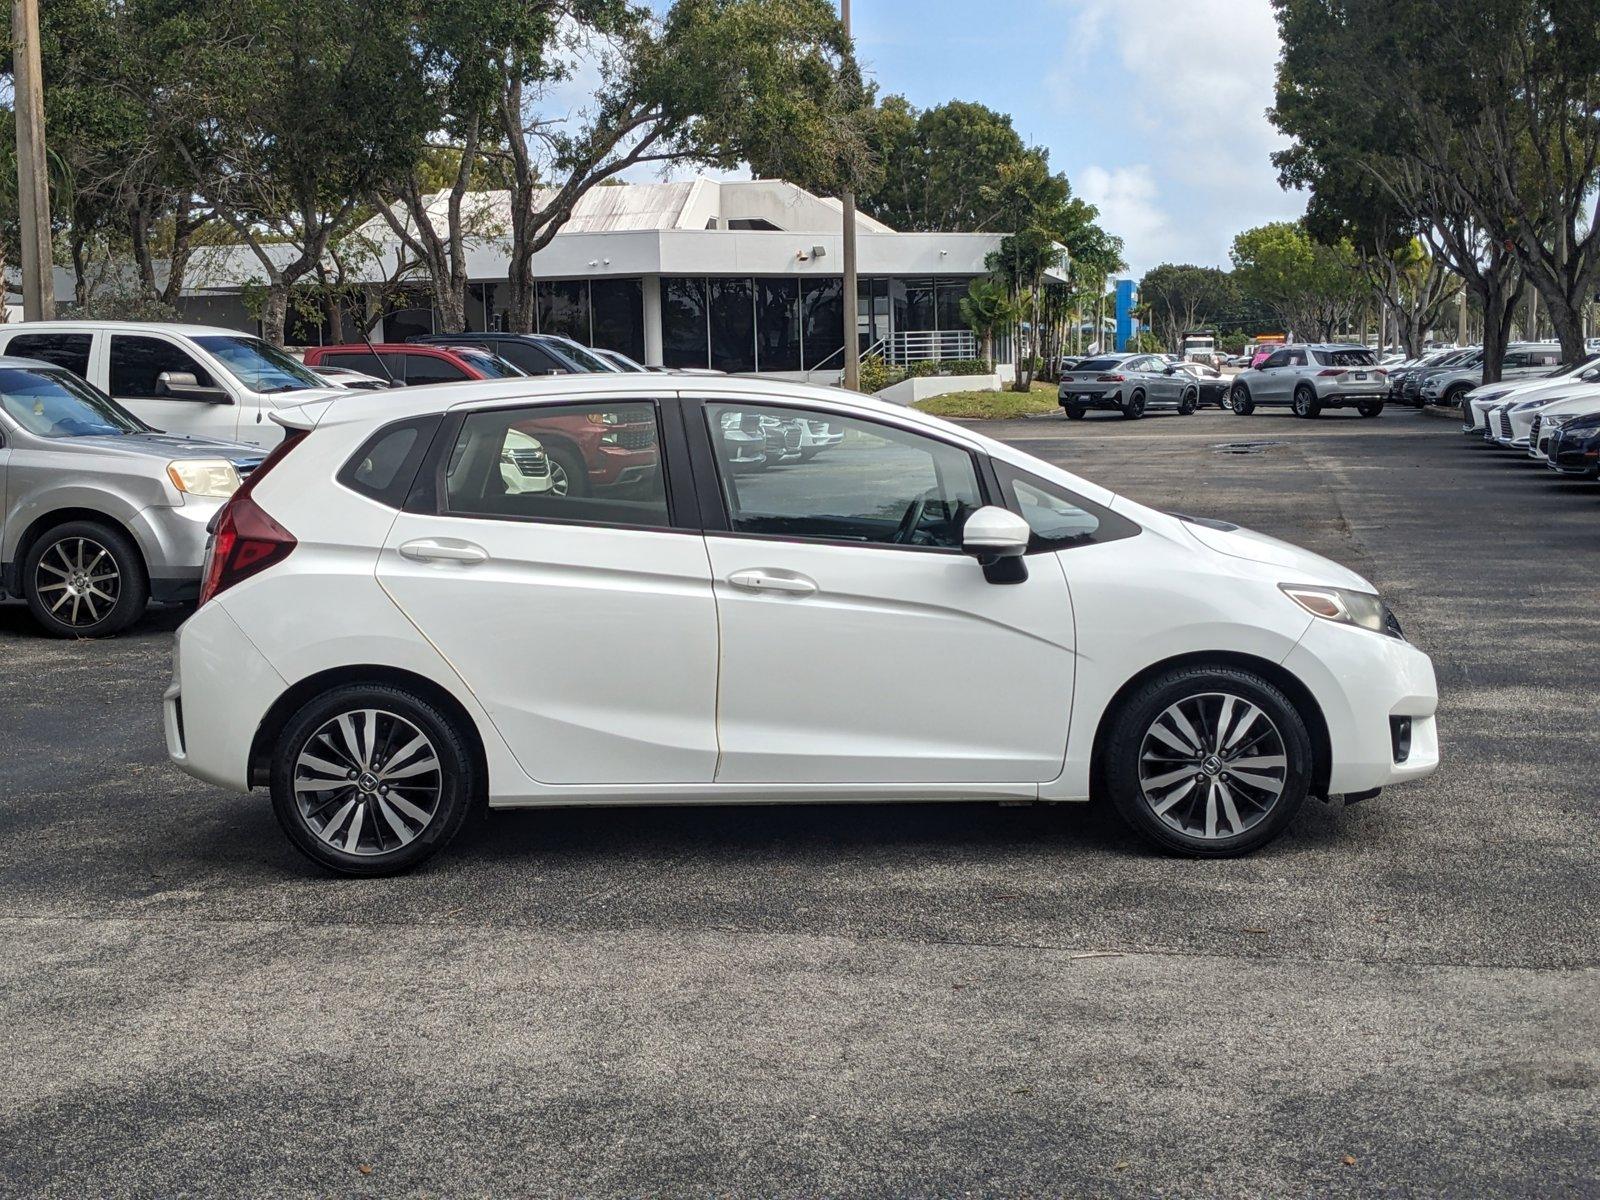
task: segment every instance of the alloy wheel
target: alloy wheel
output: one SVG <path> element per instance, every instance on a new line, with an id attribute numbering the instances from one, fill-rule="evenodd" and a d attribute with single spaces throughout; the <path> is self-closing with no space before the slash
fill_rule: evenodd
<path id="1" fill-rule="evenodd" d="M 549 460 L 550 482 L 549 494 L 564 497 L 568 495 L 570 487 L 570 479 L 566 470 L 559 462 L 552 458 Z"/>
<path id="2" fill-rule="evenodd" d="M 88 537 L 76 536 L 61 539 L 49 547 L 39 559 L 35 572 L 35 589 L 41 602 L 52 617 L 73 628 L 87 628 L 97 625 L 115 609 L 122 592 L 122 575 L 109 548 Z"/>
<path id="3" fill-rule="evenodd" d="M 1246 832 L 1268 816 L 1283 794 L 1289 767 L 1284 740 L 1274 722 L 1257 704 L 1227 692 L 1205 692 L 1183 698 L 1164 709 L 1149 726 L 1141 742 L 1139 754 L 1139 783 L 1143 799 L 1155 816 L 1171 828 L 1187 836 L 1212 840 L 1230 838 Z"/>
<path id="4" fill-rule="evenodd" d="M 392 852 L 410 844 L 427 829 L 440 808 L 444 780 L 439 756 L 428 736 L 413 722 L 390 711 L 367 708 L 340 713 L 322 724 L 305 742 L 294 766 L 292 786 L 297 807 L 308 828 L 327 845 L 348 854 L 368 856 Z"/>

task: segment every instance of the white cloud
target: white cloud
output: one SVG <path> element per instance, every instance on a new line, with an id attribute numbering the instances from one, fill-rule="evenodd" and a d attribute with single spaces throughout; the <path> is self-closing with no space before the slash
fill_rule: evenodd
<path id="1" fill-rule="evenodd" d="M 1299 215 L 1303 198 L 1281 192 L 1268 156 L 1285 143 L 1264 114 L 1272 102 L 1279 43 L 1269 0 L 1062 0 L 1071 17 L 1069 47 L 1062 64 L 1047 82 L 1062 116 L 1112 123 L 1131 161 L 1112 162 L 1101 145 L 1097 164 L 1072 172 L 1078 190 L 1101 207 L 1104 225 L 1127 241 L 1127 257 L 1135 273 L 1167 259 L 1223 264 L 1234 233 L 1262 221 Z"/>

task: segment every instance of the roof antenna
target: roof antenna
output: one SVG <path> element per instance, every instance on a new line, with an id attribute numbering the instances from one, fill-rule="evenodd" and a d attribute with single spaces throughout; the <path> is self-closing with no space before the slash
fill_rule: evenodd
<path id="1" fill-rule="evenodd" d="M 365 319 L 358 322 L 358 328 L 362 341 L 378 364 L 391 388 L 399 385 L 371 342 L 367 332 Z"/>

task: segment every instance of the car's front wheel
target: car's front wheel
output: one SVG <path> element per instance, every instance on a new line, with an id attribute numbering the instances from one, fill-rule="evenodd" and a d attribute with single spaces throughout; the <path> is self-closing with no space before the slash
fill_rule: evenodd
<path id="1" fill-rule="evenodd" d="M 478 798 L 476 759 L 458 723 L 426 698 L 405 688 L 376 684 L 338 687 L 308 702 L 287 722 L 277 742 L 270 773 L 273 805 L 278 821 L 295 846 L 320 865 L 349 875 L 374 876 L 408 870 L 444 847 L 460 829 Z"/>
<path id="2" fill-rule="evenodd" d="M 50 633 L 59 637 L 103 637 L 118 633 L 138 619 L 147 606 L 149 587 L 143 561 L 132 539 L 120 530 L 96 521 L 72 521 L 50 530 L 36 540 L 23 560 L 21 581 L 25 598 L 35 619 Z"/>
<path id="3" fill-rule="evenodd" d="M 1176 668 L 1146 683 L 1120 707 L 1105 743 L 1104 778 L 1114 806 L 1131 827 L 1158 846 L 1177 853 L 1203 857 L 1225 857 L 1248 853 L 1278 836 L 1304 801 L 1313 773 L 1313 746 L 1303 718 L 1279 688 L 1255 672 L 1230 666 Z"/>

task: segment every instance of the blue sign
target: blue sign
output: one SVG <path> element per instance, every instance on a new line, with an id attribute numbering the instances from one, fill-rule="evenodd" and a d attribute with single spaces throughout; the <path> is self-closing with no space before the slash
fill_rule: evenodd
<path id="1" fill-rule="evenodd" d="M 1124 350 L 1133 334 L 1133 310 L 1135 302 L 1135 282 L 1129 278 L 1116 281 L 1115 292 L 1116 323 L 1115 328 L 1115 349 L 1120 352 Z"/>

